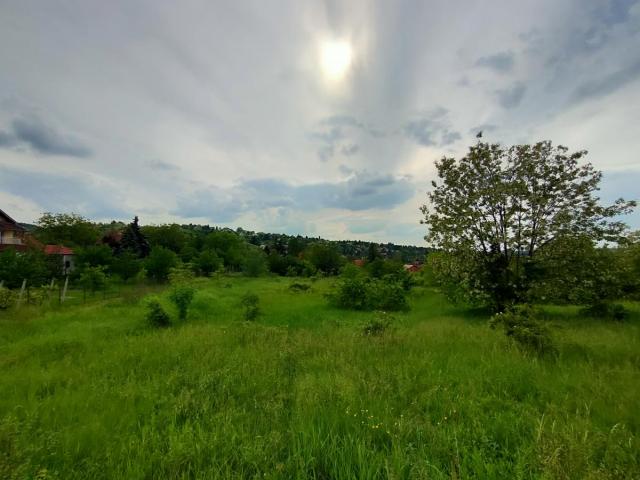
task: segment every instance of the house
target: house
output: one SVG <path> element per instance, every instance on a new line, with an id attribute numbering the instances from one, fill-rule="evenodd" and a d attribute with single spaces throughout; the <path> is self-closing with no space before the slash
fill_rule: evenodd
<path id="1" fill-rule="evenodd" d="M 63 273 L 65 275 L 71 272 L 75 268 L 74 261 L 74 252 L 71 248 L 65 247 L 61 245 L 53 245 L 49 244 L 44 247 L 44 253 L 49 256 L 58 256 L 60 259 L 59 263 L 61 264 Z"/>
<path id="2" fill-rule="evenodd" d="M 0 251 L 10 248 L 20 251 L 23 251 L 27 249 L 27 245 L 25 241 L 25 229 L 7 214 L 4 211 L 0 210 Z"/>
<path id="3" fill-rule="evenodd" d="M 422 266 L 419 262 L 415 262 L 411 264 L 405 264 L 403 267 L 405 271 L 412 273 L 418 272 L 421 270 Z"/>

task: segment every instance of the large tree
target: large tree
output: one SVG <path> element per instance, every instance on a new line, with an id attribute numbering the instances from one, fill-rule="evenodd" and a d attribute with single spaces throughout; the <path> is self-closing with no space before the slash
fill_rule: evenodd
<path id="1" fill-rule="evenodd" d="M 428 231 L 426 239 L 431 246 L 443 252 L 436 265 L 440 271 L 461 282 L 470 298 L 484 300 L 500 311 L 510 302 L 522 300 L 527 288 L 527 271 L 540 248 L 563 236 L 584 236 L 594 241 L 617 241 L 626 228 L 625 224 L 611 218 L 630 212 L 636 202 L 619 199 L 610 206 L 601 206 L 596 192 L 603 175 L 589 163 L 580 163 L 587 151 L 569 152 L 565 146 L 553 146 L 549 140 L 532 145 L 517 145 L 508 148 L 478 141 L 462 159 L 445 157 L 436 163 L 439 180 L 432 182 L 433 190 L 428 193 L 428 203 L 421 208 Z"/>

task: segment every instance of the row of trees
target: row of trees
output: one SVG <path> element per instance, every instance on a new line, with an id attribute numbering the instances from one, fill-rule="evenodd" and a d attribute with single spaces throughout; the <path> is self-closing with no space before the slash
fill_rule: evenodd
<path id="1" fill-rule="evenodd" d="M 422 209 L 428 230 L 426 240 L 436 252 L 428 256 L 429 271 L 451 298 L 487 306 L 500 313 L 514 304 L 544 302 L 565 302 L 595 304 L 622 297 L 640 294 L 640 243 L 637 235 L 630 234 L 620 218 L 636 206 L 636 202 L 619 199 L 609 206 L 601 206 L 597 192 L 603 175 L 590 164 L 580 162 L 587 151 L 570 152 L 564 146 L 554 146 L 547 141 L 531 145 L 519 145 L 508 148 L 479 141 L 462 159 L 444 158 L 436 163 L 438 177 Z"/>

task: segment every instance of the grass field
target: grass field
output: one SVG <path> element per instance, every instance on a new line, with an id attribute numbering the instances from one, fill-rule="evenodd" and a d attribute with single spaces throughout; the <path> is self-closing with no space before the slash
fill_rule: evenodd
<path id="1" fill-rule="evenodd" d="M 362 326 L 373 314 L 335 310 L 322 298 L 331 280 L 314 282 L 311 293 L 293 293 L 288 289 L 291 279 L 222 277 L 200 281 L 188 322 L 157 331 L 144 324 L 144 306 L 134 295 L 53 309 L 45 313 L 28 307 L 16 312 L 0 313 L 0 479 L 295 478 L 344 479 L 393 478 L 522 478 L 623 479 L 640 478 L 640 314 L 636 303 L 631 319 L 624 324 L 581 319 L 573 307 L 548 309 L 559 353 L 556 358 L 539 359 L 519 352 L 500 331 L 488 329 L 486 316 L 448 304 L 436 291 L 418 288 L 411 294 L 412 311 L 396 315 L 395 328 L 377 337 L 362 336 Z M 248 290 L 260 295 L 262 314 L 256 323 L 243 322 L 238 300 Z"/>

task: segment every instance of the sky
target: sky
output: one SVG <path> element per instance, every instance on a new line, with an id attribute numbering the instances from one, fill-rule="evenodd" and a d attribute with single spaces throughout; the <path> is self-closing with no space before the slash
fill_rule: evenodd
<path id="1" fill-rule="evenodd" d="M 640 0 L 404 1 L 312 1 L 110 0 L 2 0 L 0 10 L 0 207 L 20 222 L 34 222 L 42 212 L 75 212 L 98 221 L 129 220 L 138 215 L 142 224 L 198 223 L 322 237 L 424 245 L 420 209 L 435 173 L 434 162 L 444 156 L 462 156 L 480 129 L 487 141 L 508 145 L 548 139 L 574 150 L 588 149 L 586 160 L 605 173 L 600 194 L 604 201 L 640 198 Z M 640 228 L 640 212 L 624 218 L 634 228 Z"/>

